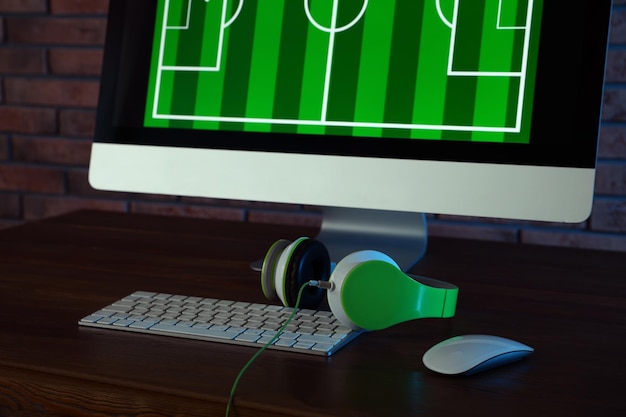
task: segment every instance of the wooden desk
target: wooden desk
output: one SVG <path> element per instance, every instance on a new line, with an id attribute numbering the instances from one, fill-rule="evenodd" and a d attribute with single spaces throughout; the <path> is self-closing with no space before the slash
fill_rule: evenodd
<path id="1" fill-rule="evenodd" d="M 330 359 L 267 350 L 247 372 L 238 388 L 233 416 L 456 416 L 461 414 L 475 416 L 625 416 L 626 359 L 626 254 L 431 238 L 428 254 L 414 272 L 456 283 L 461 288 L 456 318 L 445 320 L 424 320 L 405 323 L 384 331 L 365 334 Z M 0 231 L 0 416 L 223 416 L 230 388 L 237 373 L 256 350 L 250 348 L 78 327 L 77 319 L 137 289 L 264 302 L 257 274 L 248 269 L 248 262 L 262 256 L 271 242 L 279 237 L 294 238 L 313 230 L 187 219 L 91 212 L 82 212 Z M 527 360 L 469 377 L 445 377 L 425 369 L 420 358 L 430 346 L 455 334 L 484 333 L 514 338 L 535 347 L 535 353 Z"/>

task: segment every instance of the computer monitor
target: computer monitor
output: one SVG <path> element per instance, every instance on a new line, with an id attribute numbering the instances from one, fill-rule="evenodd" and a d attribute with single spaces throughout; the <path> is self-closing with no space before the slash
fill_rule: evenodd
<path id="1" fill-rule="evenodd" d="M 92 151 L 89 181 L 95 189 L 315 205 L 325 209 L 320 239 L 328 245 L 335 261 L 356 248 L 380 249 L 397 258 L 403 269 L 409 269 L 426 250 L 426 229 L 423 213 L 432 213 L 580 223 L 591 213 L 611 0 L 573 0 L 566 2 L 536 0 L 111 0 L 95 140 Z"/>

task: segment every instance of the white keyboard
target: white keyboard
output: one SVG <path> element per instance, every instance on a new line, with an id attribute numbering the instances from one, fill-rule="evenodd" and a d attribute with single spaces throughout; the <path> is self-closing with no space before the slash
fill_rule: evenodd
<path id="1" fill-rule="evenodd" d="M 261 348 L 273 338 L 291 314 L 294 309 L 282 306 L 149 292 L 139 291 L 123 298 L 80 320 L 79 325 L 93 327 L 127 331 L 257 347 Z M 295 314 L 291 322 L 268 349 L 273 349 L 312 354 L 330 356 L 361 333 L 345 327 L 328 311 L 299 309 Z"/>

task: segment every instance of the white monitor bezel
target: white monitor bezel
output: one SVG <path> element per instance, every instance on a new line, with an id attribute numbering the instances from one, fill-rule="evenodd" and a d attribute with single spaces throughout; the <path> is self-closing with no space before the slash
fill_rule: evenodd
<path id="1" fill-rule="evenodd" d="M 188 196 L 199 196 L 229 199 L 402 211 L 562 222 L 582 222 L 589 216 L 593 202 L 594 168 L 583 168 L 431 161 L 241 151 L 95 143 L 93 147 L 89 180 L 96 189 Z"/>

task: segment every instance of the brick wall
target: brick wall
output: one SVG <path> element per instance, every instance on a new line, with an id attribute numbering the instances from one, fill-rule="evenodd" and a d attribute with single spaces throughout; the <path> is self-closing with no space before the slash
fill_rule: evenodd
<path id="1" fill-rule="evenodd" d="M 318 225 L 320 218 L 315 208 L 290 205 L 247 203 L 206 199 L 99 192 L 90 188 L 87 182 L 88 163 L 93 132 L 108 0 L 0 0 L 0 228 L 84 208 L 228 219 L 242 221 Z M 567 225 L 444 216 L 430 216 L 429 228 L 430 234 L 549 245 L 574 246 L 626 251 L 626 0 L 614 0 L 614 11 L 600 148 L 600 157 L 594 206 L 590 219 L 583 224 Z"/>

